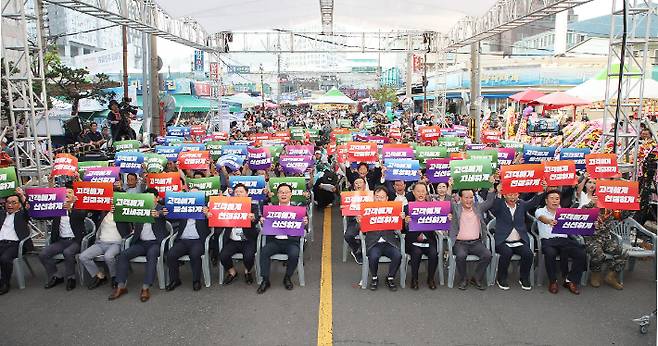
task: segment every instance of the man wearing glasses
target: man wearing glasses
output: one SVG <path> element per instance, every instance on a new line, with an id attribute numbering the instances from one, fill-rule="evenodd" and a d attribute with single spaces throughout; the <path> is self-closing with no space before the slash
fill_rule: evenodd
<path id="1" fill-rule="evenodd" d="M 30 232 L 28 226 L 28 213 L 23 207 L 25 197 L 21 189 L 17 187 L 16 193 L 5 198 L 5 209 L 0 211 L 0 295 L 8 293 L 10 288 L 10 281 L 13 269 L 13 260 L 18 257 L 19 243 L 22 239 L 29 237 Z"/>

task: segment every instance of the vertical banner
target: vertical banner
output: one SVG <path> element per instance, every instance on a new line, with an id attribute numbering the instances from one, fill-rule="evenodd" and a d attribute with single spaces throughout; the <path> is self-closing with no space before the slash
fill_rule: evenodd
<path id="1" fill-rule="evenodd" d="M 209 212 L 211 215 L 208 219 L 208 223 L 209 227 L 233 227 L 250 228 L 252 222 L 249 218 L 249 214 L 251 213 L 251 198 L 247 197 L 237 197 L 211 196 L 209 203 Z"/>
<path id="2" fill-rule="evenodd" d="M 378 149 L 376 143 L 349 142 L 347 145 L 347 158 L 348 162 L 358 163 L 362 162 L 371 163 L 377 162 L 379 160 Z"/>
<path id="3" fill-rule="evenodd" d="M 385 179 L 388 181 L 394 181 L 398 180 L 407 181 L 418 181 L 420 177 L 419 174 L 419 164 L 418 160 L 400 159 L 389 159 L 385 161 L 386 170 L 385 171 Z"/>
<path id="4" fill-rule="evenodd" d="M 597 207 L 615 210 L 640 210 L 639 199 L 639 182 L 606 180 L 597 180 L 596 183 Z"/>
<path id="5" fill-rule="evenodd" d="M 577 184 L 578 180 L 576 173 L 576 166 L 574 161 L 570 160 L 562 160 L 558 161 L 548 161 L 544 162 L 544 178 L 548 186 L 554 187 L 561 186 L 572 186 Z"/>
<path id="6" fill-rule="evenodd" d="M 360 215 L 361 211 L 361 204 L 365 202 L 370 202 L 374 201 L 374 196 L 372 191 L 342 191 L 341 194 L 341 203 L 340 207 L 342 216 L 356 216 Z"/>
<path id="7" fill-rule="evenodd" d="M 204 70 L 204 51 L 200 50 L 195 50 L 194 53 L 194 71 L 197 72 L 203 72 Z"/>
<path id="8" fill-rule="evenodd" d="M 205 193 L 201 192 L 173 192 L 169 191 L 165 193 L 165 206 L 168 211 L 167 219 L 205 219 L 206 215 L 202 212 L 206 202 Z"/>
<path id="9" fill-rule="evenodd" d="M 307 191 L 306 183 L 306 179 L 302 177 L 273 177 L 269 179 L 269 189 L 274 195 L 271 199 L 272 203 L 278 203 L 278 199 L 276 193 L 276 189 L 280 184 L 285 183 L 293 187 L 292 196 L 291 200 L 297 202 L 306 202 L 306 197 L 304 196 L 304 192 Z"/>
<path id="10" fill-rule="evenodd" d="M 500 176 L 502 188 L 501 192 L 504 194 L 512 193 L 535 192 L 540 192 L 544 190 L 541 182 L 544 176 L 544 166 L 541 164 L 521 164 L 519 165 L 511 165 L 501 167 Z"/>
<path id="11" fill-rule="evenodd" d="M 114 222 L 154 223 L 154 219 L 151 215 L 151 211 L 155 208 L 154 203 L 154 198 L 153 194 L 147 193 L 128 193 L 118 192 L 114 194 Z"/>
<path id="12" fill-rule="evenodd" d="M 365 202 L 361 203 L 361 221 L 360 223 L 362 232 L 393 230 L 402 230 L 402 220 L 401 216 L 402 210 L 402 203 L 398 201 L 387 201 L 385 202 Z"/>
<path id="13" fill-rule="evenodd" d="M 115 149 L 116 152 L 125 151 L 137 151 L 141 147 L 141 143 L 139 141 L 135 140 L 127 140 L 123 141 L 119 141 L 115 142 L 112 144 Z"/>
<path id="14" fill-rule="evenodd" d="M 384 160 L 391 159 L 404 159 L 402 158 L 413 159 L 414 157 L 413 148 L 407 144 L 384 144 L 382 148 L 382 157 Z"/>
<path id="15" fill-rule="evenodd" d="M 265 178 L 262 176 L 229 176 L 229 185 L 232 189 L 239 183 L 243 184 L 248 190 L 248 196 L 254 200 L 261 201 L 265 199 L 265 195 L 264 191 L 266 184 Z"/>
<path id="16" fill-rule="evenodd" d="M 155 149 L 155 153 L 158 154 L 162 155 L 166 157 L 168 161 L 173 161 L 173 162 L 177 161 L 179 153 L 180 153 L 182 148 L 178 145 L 174 146 L 171 146 L 157 145 Z"/>
<path id="17" fill-rule="evenodd" d="M 303 221 L 306 214 L 306 208 L 298 206 L 289 206 L 267 205 L 264 206 L 263 215 L 264 220 L 263 225 L 263 235 L 270 235 L 304 236 L 305 228 Z"/>
<path id="18" fill-rule="evenodd" d="M 595 208 L 585 208 L 581 209 L 575 208 L 557 208 L 555 219 L 557 223 L 554 227 L 553 225 L 552 233 L 561 234 L 575 235 L 590 236 L 594 234 L 595 230 L 595 223 L 599 214 L 599 209 Z"/>
<path id="19" fill-rule="evenodd" d="M 252 170 L 267 170 L 271 167 L 272 163 L 272 158 L 270 152 L 267 148 L 248 148 L 248 154 L 247 156 L 249 168 Z"/>
<path id="20" fill-rule="evenodd" d="M 111 210 L 114 192 L 113 191 L 113 184 L 105 182 L 74 182 L 73 185 L 76 198 L 74 208 L 80 210 L 88 210 L 107 211 Z"/>
<path id="21" fill-rule="evenodd" d="M 498 165 L 501 166 L 510 165 L 514 163 L 516 152 L 514 148 L 499 148 L 497 149 L 498 153 Z"/>
<path id="22" fill-rule="evenodd" d="M 488 160 L 483 160 L 468 159 L 464 160 L 454 160 L 450 161 L 451 176 L 454 181 L 453 189 L 457 190 L 462 189 L 469 189 L 490 188 L 491 186 L 489 179 L 492 173 L 491 162 Z"/>
<path id="23" fill-rule="evenodd" d="M 178 166 L 180 169 L 203 170 L 209 169 L 210 156 L 208 151 L 188 151 L 179 153 L 178 162 Z"/>
<path id="24" fill-rule="evenodd" d="M 141 174 L 143 170 L 142 164 L 144 161 L 144 157 L 143 153 L 139 152 L 129 152 L 120 152 L 115 155 L 115 166 L 120 168 L 121 173 L 130 173 Z"/>
<path id="25" fill-rule="evenodd" d="M 156 173 L 148 174 L 147 179 L 147 186 L 151 188 L 155 188 L 159 193 L 160 197 L 164 197 L 166 192 L 169 191 L 176 192 L 181 191 L 182 188 L 180 176 L 178 172 L 170 172 L 168 173 Z"/>
<path id="26" fill-rule="evenodd" d="M 587 172 L 592 179 L 611 178 L 615 178 L 621 176 L 618 169 L 617 158 L 616 154 L 611 153 L 611 154 L 600 153 L 598 154 L 588 154 L 585 156 L 586 166 Z"/>
<path id="27" fill-rule="evenodd" d="M 554 160 L 556 148 L 554 147 L 546 147 L 525 145 L 523 153 L 524 163 L 529 164 L 535 164 L 544 162 Z"/>
<path id="28" fill-rule="evenodd" d="M 0 197 L 6 197 L 10 195 L 15 194 L 16 188 L 18 185 L 18 181 L 15 166 L 10 166 L 8 167 L 0 168 Z"/>
<path id="29" fill-rule="evenodd" d="M 409 224 L 409 231 L 437 231 L 435 230 L 446 231 L 452 227 L 447 215 L 451 213 L 451 201 L 422 202 L 415 201 L 413 202 L 409 202 L 408 209 L 411 220 Z"/>
<path id="30" fill-rule="evenodd" d="M 588 148 L 560 148 L 559 159 L 562 160 L 569 160 L 574 161 L 576 170 L 582 170 L 586 169 L 586 165 L 585 158 L 586 155 L 590 154 L 591 150 Z"/>
<path id="31" fill-rule="evenodd" d="M 220 176 L 210 176 L 212 177 L 198 178 L 188 178 L 187 181 L 188 188 L 191 190 L 193 189 L 197 189 L 205 194 L 206 199 L 211 196 L 221 195 L 220 184 Z"/>
<path id="32" fill-rule="evenodd" d="M 68 215 L 64 205 L 66 197 L 66 188 L 26 188 L 25 192 L 29 206 L 28 212 L 30 217 L 37 218 L 50 218 Z"/>
<path id="33" fill-rule="evenodd" d="M 445 158 L 440 159 L 430 159 L 426 161 L 426 175 L 430 183 L 448 183 L 451 176 L 450 165 L 451 159 Z"/>
<path id="34" fill-rule="evenodd" d="M 102 167 L 100 168 L 90 168 L 86 170 L 84 174 L 83 181 L 94 182 L 106 182 L 113 183 L 119 179 L 120 172 L 119 167 Z"/>
<path id="35" fill-rule="evenodd" d="M 51 173 L 51 176 L 78 176 L 78 160 L 75 156 L 68 154 L 61 153 L 57 154 L 54 160 Z"/>

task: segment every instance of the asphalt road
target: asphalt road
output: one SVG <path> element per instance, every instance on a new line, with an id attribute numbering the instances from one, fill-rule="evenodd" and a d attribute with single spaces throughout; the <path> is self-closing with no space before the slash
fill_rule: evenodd
<path id="1" fill-rule="evenodd" d="M 342 224 L 338 209 L 334 207 L 332 221 L 333 342 L 337 345 L 656 345 L 656 324 L 654 319 L 648 335 L 641 335 L 632 320 L 656 308 L 656 287 L 650 261 L 639 261 L 635 272 L 626 275 L 625 290 L 616 291 L 609 287 L 584 288 L 580 296 L 575 296 L 563 289 L 556 296 L 549 293 L 544 285 L 526 293 L 515 283 L 508 292 L 492 287 L 483 292 L 470 288 L 466 292 L 441 286 L 433 292 L 424 285 L 425 263 L 421 267 L 421 290 L 404 289 L 391 293 L 384 286 L 375 292 L 359 289 L 360 267 L 349 258 L 347 263 L 341 262 L 342 242 Z M 83 287 L 67 293 L 62 285 L 47 291 L 42 288 L 45 279 L 43 270 L 36 257 L 29 258 L 37 276 L 27 278 L 27 289 L 19 290 L 14 287 L 10 293 L 0 297 L 0 310 L 3 316 L 0 329 L 0 345 L 32 345 L 41 344 L 64 345 L 192 344 L 245 345 L 317 345 L 323 213 L 317 212 L 315 242 L 310 242 L 305 252 L 306 287 L 299 287 L 295 276 L 295 290 L 286 292 L 281 283 L 284 267 L 280 264 L 273 264 L 272 288 L 263 295 L 256 295 L 256 285 L 247 286 L 242 279 L 229 286 L 218 286 L 217 269 L 213 268 L 213 285 L 198 292 L 192 291 L 189 267 L 182 269 L 183 285 L 172 293 L 153 289 L 150 302 L 142 303 L 138 299 L 143 269 L 142 265 L 133 265 L 134 271 L 128 284 L 129 294 L 116 301 L 108 301 L 109 285 L 90 291 Z M 510 273 L 511 284 L 517 276 Z"/>

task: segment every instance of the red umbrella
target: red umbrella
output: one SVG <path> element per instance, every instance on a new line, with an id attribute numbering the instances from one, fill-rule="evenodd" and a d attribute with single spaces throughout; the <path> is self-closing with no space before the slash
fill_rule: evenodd
<path id="1" fill-rule="evenodd" d="M 537 91 L 533 89 L 527 89 L 523 91 L 509 96 L 509 98 L 517 102 L 522 103 L 532 103 L 536 99 L 545 95 L 544 93 Z"/>
<path id="2" fill-rule="evenodd" d="M 556 92 L 538 98 L 533 101 L 538 102 L 536 103 L 543 105 L 545 110 L 556 109 L 568 106 L 579 106 L 590 105 L 592 102 L 576 97 L 572 96 L 564 92 Z"/>

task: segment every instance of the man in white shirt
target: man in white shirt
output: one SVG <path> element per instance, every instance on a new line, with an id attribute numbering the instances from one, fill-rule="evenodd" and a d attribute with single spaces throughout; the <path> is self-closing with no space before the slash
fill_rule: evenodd
<path id="1" fill-rule="evenodd" d="M 560 193 L 556 190 L 551 190 L 546 193 L 546 206 L 535 211 L 535 215 L 538 221 L 537 225 L 542 246 L 542 251 L 544 255 L 547 274 L 549 278 L 549 292 L 555 294 L 558 292 L 557 276 L 557 262 L 556 257 L 560 255 L 560 266 L 565 283 L 562 285 L 575 295 L 580 293 L 578 286 L 586 264 L 586 253 L 584 248 L 576 241 L 563 234 L 556 234 L 552 233 L 552 227 L 558 223 L 555 219 L 555 214 L 560 205 Z M 571 268 L 569 271 L 568 260 L 572 260 Z"/>
<path id="2" fill-rule="evenodd" d="M 23 207 L 25 199 L 21 189 L 17 187 L 16 194 L 5 197 L 5 209 L 0 211 L 0 295 L 6 294 L 10 288 L 10 281 L 13 269 L 13 260 L 18 257 L 19 244 L 20 240 L 27 238 L 30 234 L 28 227 L 28 213 Z"/>

